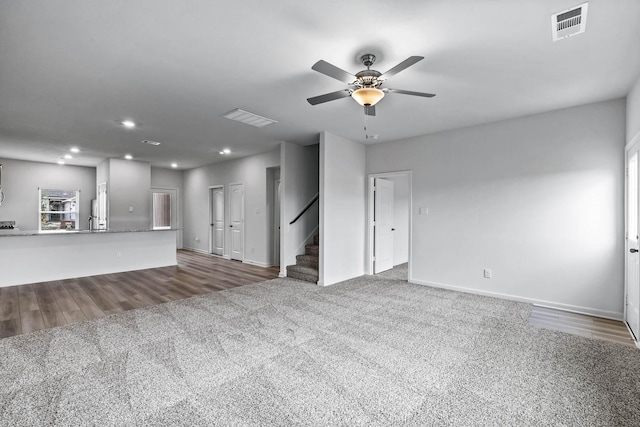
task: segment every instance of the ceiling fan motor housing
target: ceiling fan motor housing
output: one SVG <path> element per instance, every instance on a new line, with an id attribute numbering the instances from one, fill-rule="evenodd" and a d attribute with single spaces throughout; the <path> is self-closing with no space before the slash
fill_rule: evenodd
<path id="1" fill-rule="evenodd" d="M 368 70 L 359 71 L 356 75 L 357 80 L 354 83 L 354 85 L 359 87 L 376 88 L 382 84 L 382 80 L 377 80 L 381 75 L 381 73 L 375 70 L 366 69 Z"/>

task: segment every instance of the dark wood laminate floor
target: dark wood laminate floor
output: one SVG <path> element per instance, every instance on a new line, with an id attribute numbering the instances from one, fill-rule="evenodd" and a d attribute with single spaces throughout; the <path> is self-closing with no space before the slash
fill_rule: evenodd
<path id="1" fill-rule="evenodd" d="M 0 288 L 0 338 L 26 333 L 143 307 L 276 278 L 279 272 L 279 267 L 264 268 L 185 250 L 179 250 L 177 256 L 179 265 L 175 266 L 31 284 Z"/>
<path id="2" fill-rule="evenodd" d="M 529 320 L 529 324 L 538 327 L 572 334 L 590 338 L 612 341 L 635 347 L 635 343 L 626 325 L 621 321 L 601 318 L 538 306 L 534 305 Z"/>

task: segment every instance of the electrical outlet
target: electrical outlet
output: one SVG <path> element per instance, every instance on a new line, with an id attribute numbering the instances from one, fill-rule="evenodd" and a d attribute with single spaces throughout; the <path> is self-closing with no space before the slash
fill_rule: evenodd
<path id="1" fill-rule="evenodd" d="M 492 276 L 492 270 L 490 269 L 485 268 L 484 271 L 484 278 L 491 278 Z"/>
<path id="2" fill-rule="evenodd" d="M 122 254 L 121 255 L 121 251 L 116 251 L 116 258 L 120 258 Z"/>

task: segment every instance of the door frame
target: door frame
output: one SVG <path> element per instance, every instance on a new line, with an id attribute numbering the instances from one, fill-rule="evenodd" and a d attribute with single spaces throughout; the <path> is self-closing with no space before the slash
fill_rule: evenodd
<path id="1" fill-rule="evenodd" d="M 624 167 L 625 173 L 624 196 L 624 228 L 625 232 L 624 257 L 624 282 L 623 305 L 623 320 L 628 329 L 631 336 L 633 336 L 633 333 L 627 322 L 627 299 L 629 287 L 628 278 L 628 252 L 629 250 L 628 239 L 628 171 L 629 151 L 635 144 L 640 143 L 640 132 L 638 132 L 630 142 L 625 147 L 625 162 Z M 640 348 L 640 337 L 636 337 L 636 347 Z M 638 228 L 640 231 L 640 215 L 639 220 Z M 638 319 L 638 324 L 640 324 L 640 319 Z M 639 162 L 640 160 L 640 153 L 639 155 Z"/>
<path id="2" fill-rule="evenodd" d="M 281 237 L 282 219 L 281 203 L 282 195 L 282 178 L 273 179 L 273 222 L 272 226 L 273 230 L 273 266 L 281 266 L 281 253 L 280 249 L 282 245 Z"/>
<path id="3" fill-rule="evenodd" d="M 246 187 L 244 182 L 234 182 L 228 184 L 229 191 L 225 201 L 228 207 L 225 207 L 225 215 L 228 215 L 228 220 L 224 226 L 231 225 L 232 221 L 231 214 L 231 208 L 232 186 L 241 185 L 243 190 L 242 197 L 242 218 L 241 222 L 242 226 L 242 248 L 241 259 L 237 260 L 238 261 L 245 262 L 246 242 L 246 232 L 245 228 L 246 215 L 245 192 Z M 228 248 L 228 253 L 229 259 L 234 259 L 232 256 L 232 249 L 231 231 L 228 226 L 225 231 L 229 234 L 225 241 L 229 243 Z"/>
<path id="4" fill-rule="evenodd" d="M 408 181 L 408 190 L 409 196 L 408 201 L 409 205 L 408 209 L 409 213 L 408 224 L 408 282 L 412 282 L 412 230 L 413 226 L 412 189 L 412 170 L 402 170 L 389 172 L 368 174 L 367 182 L 367 230 L 366 253 L 366 274 L 373 275 L 374 267 L 373 261 L 374 253 L 374 184 L 376 178 L 389 178 L 399 176 L 406 176 Z"/>
<path id="5" fill-rule="evenodd" d="M 223 195 L 223 203 L 227 204 L 226 203 L 226 194 L 225 190 L 224 185 L 214 185 L 208 187 L 209 197 L 209 238 L 208 253 L 214 256 L 224 257 L 228 259 L 228 256 L 225 256 L 225 251 L 227 248 L 227 239 L 226 235 L 227 229 L 227 223 L 226 206 L 223 207 L 223 226 L 224 230 L 223 235 L 223 251 L 222 255 L 213 254 L 213 226 L 211 225 L 213 221 L 213 210 L 212 206 L 213 196 L 213 189 L 222 189 Z"/>

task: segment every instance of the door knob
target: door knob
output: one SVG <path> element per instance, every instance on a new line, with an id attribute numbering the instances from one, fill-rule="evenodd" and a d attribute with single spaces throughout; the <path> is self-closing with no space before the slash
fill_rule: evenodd
<path id="1" fill-rule="evenodd" d="M 632 253 L 636 253 L 640 250 L 633 248 L 631 248 L 630 251 Z"/>

